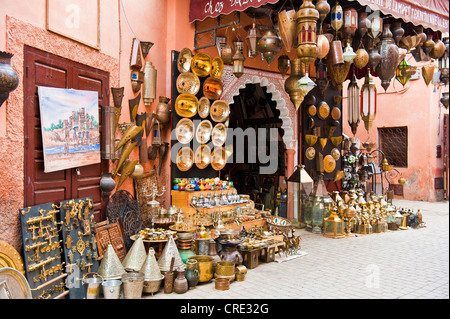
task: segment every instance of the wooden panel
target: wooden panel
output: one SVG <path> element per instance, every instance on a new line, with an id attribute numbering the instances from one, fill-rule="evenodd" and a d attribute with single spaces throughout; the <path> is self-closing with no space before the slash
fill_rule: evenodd
<path id="1" fill-rule="evenodd" d="M 42 86 L 59 87 L 57 88 L 63 87 L 67 87 L 68 84 L 67 79 L 68 74 L 66 69 L 53 67 L 39 62 L 36 62 L 34 66 L 35 68 L 34 77 L 36 86 Z"/>

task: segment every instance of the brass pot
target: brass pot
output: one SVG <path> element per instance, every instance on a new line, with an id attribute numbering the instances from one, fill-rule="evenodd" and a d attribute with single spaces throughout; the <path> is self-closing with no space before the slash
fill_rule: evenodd
<path id="1" fill-rule="evenodd" d="M 209 76 L 212 68 L 212 62 L 211 58 L 208 54 L 199 52 L 192 57 L 191 64 L 191 69 L 193 73 L 200 77 L 204 77 Z"/>
<path id="2" fill-rule="evenodd" d="M 230 286 L 230 280 L 226 278 L 216 278 L 215 281 L 215 288 L 218 290 L 228 290 Z"/>
<path id="3" fill-rule="evenodd" d="M 211 137 L 212 130 L 213 128 L 212 123 L 208 120 L 204 120 L 197 126 L 196 133 L 196 139 L 200 144 L 204 144 L 208 142 Z"/>
<path id="4" fill-rule="evenodd" d="M 227 119 L 228 119 L 230 113 L 230 109 L 229 105 L 226 101 L 222 100 L 216 100 L 216 102 L 215 100 L 211 106 L 210 111 L 210 113 L 211 119 L 216 122 L 223 122 Z"/>
<path id="5" fill-rule="evenodd" d="M 209 99 L 205 97 L 201 97 L 198 104 L 198 115 L 203 119 L 207 117 L 209 115 L 210 111 L 210 101 Z"/>
<path id="6" fill-rule="evenodd" d="M 182 117 L 187 117 L 189 118 L 194 116 L 197 112 L 198 104 L 198 100 L 196 96 L 191 94 L 180 94 L 177 98 L 175 102 L 175 110 L 178 115 Z"/>
<path id="7" fill-rule="evenodd" d="M 222 277 L 231 277 L 231 275 L 234 279 L 235 269 L 235 263 L 231 261 L 219 261 L 221 262 L 217 262 L 216 267 L 215 277 L 217 278 Z"/>
<path id="8" fill-rule="evenodd" d="M 191 259 L 197 260 L 198 267 L 199 273 L 199 282 L 206 282 L 210 281 L 213 277 L 213 257 L 205 255 L 196 255 L 188 257 L 188 260 Z"/>
<path id="9" fill-rule="evenodd" d="M 209 146 L 205 144 L 201 144 L 197 149 L 195 153 L 195 162 L 196 166 L 200 169 L 205 169 L 211 162 L 211 150 Z"/>

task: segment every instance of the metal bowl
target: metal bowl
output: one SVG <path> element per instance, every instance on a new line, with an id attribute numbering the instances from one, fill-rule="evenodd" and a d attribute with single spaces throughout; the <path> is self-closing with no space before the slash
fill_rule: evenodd
<path id="1" fill-rule="evenodd" d="M 216 57 L 212 59 L 212 62 L 210 76 L 216 78 L 220 79 L 222 75 L 224 66 L 224 64 L 223 60 L 220 56 L 216 56 Z"/>
<path id="2" fill-rule="evenodd" d="M 196 133 L 196 140 L 201 144 L 207 143 L 210 140 L 213 127 L 211 122 L 208 120 L 204 120 L 197 126 Z"/>
<path id="3" fill-rule="evenodd" d="M 205 169 L 211 162 L 211 151 L 210 147 L 205 144 L 203 144 L 198 147 L 195 153 L 195 162 L 196 166 L 200 169 Z"/>
<path id="4" fill-rule="evenodd" d="M 198 104 L 198 112 L 199 116 L 203 119 L 207 117 L 209 115 L 210 111 L 210 105 L 211 107 L 210 101 L 209 99 L 205 97 L 201 97 Z"/>
<path id="5" fill-rule="evenodd" d="M 191 72 L 186 72 L 184 73 L 180 73 L 180 74 L 177 79 L 176 84 L 177 89 L 179 93 L 183 94 L 183 93 L 196 95 L 198 92 L 200 88 L 200 80 L 198 76 Z"/>
<path id="6" fill-rule="evenodd" d="M 211 166 L 212 166 L 214 170 L 218 171 L 224 168 L 226 164 L 226 153 L 224 148 L 222 147 L 217 147 L 219 148 L 215 148 L 212 154 L 211 162 Z"/>
<path id="7" fill-rule="evenodd" d="M 198 100 L 196 96 L 191 94 L 180 94 L 177 98 L 175 102 L 175 109 L 177 114 L 182 117 L 186 117 L 189 118 L 195 116 L 197 112 L 198 104 Z"/>
<path id="8" fill-rule="evenodd" d="M 215 100 L 211 106 L 210 113 L 212 120 L 216 122 L 223 122 L 227 120 L 230 114 L 230 109 L 229 105 L 226 101 L 222 100 Z"/>
<path id="9" fill-rule="evenodd" d="M 223 90 L 223 85 L 221 80 L 217 78 L 212 77 L 208 77 L 203 84 L 203 92 L 204 96 L 211 100 L 218 100 L 222 96 Z"/>
<path id="10" fill-rule="evenodd" d="M 227 130 L 226 126 L 223 123 L 219 123 L 215 125 L 212 131 L 212 141 L 214 146 L 221 146 L 225 143 L 227 134 Z"/>
<path id="11" fill-rule="evenodd" d="M 177 152 L 176 164 L 179 170 L 185 172 L 183 171 L 188 171 L 193 165 L 194 161 L 194 157 L 192 149 L 189 147 L 183 147 Z"/>
<path id="12" fill-rule="evenodd" d="M 194 125 L 192 121 L 188 118 L 183 118 L 177 123 L 176 128 L 176 137 L 179 142 L 183 144 L 187 144 L 191 142 L 194 136 Z"/>
<path id="13" fill-rule="evenodd" d="M 189 48 L 185 48 L 183 49 L 182 49 L 177 60 L 177 66 L 178 70 L 180 73 L 189 72 L 191 67 L 192 53 L 192 52 Z"/>
<path id="14" fill-rule="evenodd" d="M 191 64 L 191 69 L 193 73 L 200 77 L 205 77 L 209 75 L 211 71 L 212 67 L 212 61 L 209 55 L 204 53 L 199 52 L 192 57 Z"/>

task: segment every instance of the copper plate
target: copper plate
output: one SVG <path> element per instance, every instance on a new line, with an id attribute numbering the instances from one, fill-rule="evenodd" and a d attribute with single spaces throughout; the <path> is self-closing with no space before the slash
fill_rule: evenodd
<path id="1" fill-rule="evenodd" d="M 210 147 L 205 144 L 199 146 L 195 152 L 195 162 L 196 166 L 200 169 L 205 169 L 211 162 L 211 151 Z"/>
<path id="2" fill-rule="evenodd" d="M 314 105 L 310 105 L 307 110 L 308 115 L 310 115 L 312 117 L 316 115 L 317 111 L 316 107 Z"/>
<path id="3" fill-rule="evenodd" d="M 215 125 L 212 131 L 212 136 L 211 138 L 214 146 L 220 146 L 224 144 L 226 140 L 227 133 L 226 129 L 227 130 L 226 126 L 222 123 L 219 123 Z"/>
<path id="4" fill-rule="evenodd" d="M 308 160 L 313 160 L 315 156 L 316 153 L 315 148 L 310 146 L 310 147 L 307 148 L 305 152 L 305 155 Z"/>
<path id="5" fill-rule="evenodd" d="M 212 168 L 217 171 L 222 169 L 225 167 L 226 163 L 226 153 L 225 148 L 221 147 L 218 147 L 217 149 L 216 147 L 212 153 L 211 164 Z"/>
<path id="6" fill-rule="evenodd" d="M 200 80 L 197 75 L 191 72 L 186 72 L 184 73 L 180 73 L 180 74 L 177 79 L 176 84 L 177 89 L 179 93 L 183 94 L 184 93 L 196 95 L 198 92 L 200 88 Z"/>
<path id="7" fill-rule="evenodd" d="M 226 101 L 222 100 L 215 100 L 211 106 L 210 113 L 210 115 L 213 121 L 218 122 L 223 122 L 228 119 L 230 113 L 230 109 L 229 105 Z"/>
<path id="8" fill-rule="evenodd" d="M 31 289 L 24 275 L 17 270 L 9 267 L 5 267 L 0 269 L 0 299 L 32 299 Z"/>
<path id="9" fill-rule="evenodd" d="M 319 118 L 324 119 L 325 119 L 329 116 L 330 112 L 330 108 L 328 104 L 324 101 L 323 101 L 319 103 L 318 110 L 318 114 Z"/>
<path id="10" fill-rule="evenodd" d="M 194 125 L 192 121 L 188 118 L 183 118 L 177 123 L 176 128 L 176 137 L 179 142 L 183 144 L 187 144 L 191 142 L 194 136 Z"/>
<path id="11" fill-rule="evenodd" d="M 337 148 L 333 148 L 330 153 L 331 155 L 336 161 L 339 160 L 340 156 L 340 152 Z"/>
<path id="12" fill-rule="evenodd" d="M 212 130 L 213 128 L 212 123 L 208 120 L 204 120 L 197 126 L 196 133 L 196 140 L 201 144 L 207 143 L 211 137 Z"/>
<path id="13" fill-rule="evenodd" d="M 177 66 L 178 70 L 180 73 L 189 72 L 191 67 L 192 53 L 192 52 L 189 48 L 186 48 L 182 49 L 179 55 L 177 62 Z"/>
<path id="14" fill-rule="evenodd" d="M 198 104 L 198 112 L 199 116 L 203 119 L 205 118 L 209 115 L 210 111 L 210 101 L 209 99 L 205 97 L 201 97 Z"/>
<path id="15" fill-rule="evenodd" d="M 223 71 L 224 65 L 223 59 L 219 56 L 216 57 L 212 59 L 212 60 L 210 76 L 216 78 L 220 79 L 222 75 Z"/>
<path id="16" fill-rule="evenodd" d="M 192 57 L 191 64 L 191 69 L 193 73 L 200 77 L 205 77 L 209 75 L 211 71 L 212 65 L 212 61 L 209 55 L 204 53 L 199 52 Z"/>
<path id="17" fill-rule="evenodd" d="M 204 81 L 203 86 L 203 95 L 209 99 L 212 100 L 217 100 L 221 98 L 223 91 L 223 84 L 221 80 L 217 78 L 211 77 L 209 77 Z"/>
<path id="18" fill-rule="evenodd" d="M 189 147 L 183 147 L 177 152 L 176 164 L 179 170 L 184 172 L 185 171 L 189 170 L 193 165 L 194 161 L 194 155 L 192 149 Z"/>
<path id="19" fill-rule="evenodd" d="M 324 167 L 324 171 L 328 173 L 330 173 L 334 171 L 336 167 L 336 162 L 334 158 L 330 155 L 326 155 L 323 160 Z"/>
<path id="20" fill-rule="evenodd" d="M 331 117 L 335 120 L 339 120 L 341 116 L 341 112 L 339 108 L 337 107 L 333 107 L 331 111 Z"/>
<path id="21" fill-rule="evenodd" d="M 198 100 L 196 96 L 191 94 L 180 94 L 177 98 L 175 102 L 175 109 L 177 114 L 182 117 L 186 117 L 189 118 L 194 116 L 197 112 L 198 104 Z"/>

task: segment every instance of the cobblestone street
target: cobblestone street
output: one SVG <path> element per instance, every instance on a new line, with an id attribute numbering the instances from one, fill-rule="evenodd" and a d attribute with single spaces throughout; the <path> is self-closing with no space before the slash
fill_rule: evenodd
<path id="1" fill-rule="evenodd" d="M 164 294 L 162 289 L 153 296 L 143 294 L 143 298 L 156 299 L 288 299 L 449 299 L 449 209 L 448 202 L 427 203 L 402 200 L 394 200 L 393 204 L 404 208 L 421 209 L 426 228 L 402 230 L 338 239 L 332 239 L 310 233 L 304 230 L 298 230 L 301 235 L 301 250 L 305 255 L 282 263 L 274 262 L 261 264 L 254 269 L 249 269 L 244 281 L 231 283 L 229 291 L 216 290 L 213 282 L 201 284 L 184 294 Z"/>

